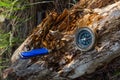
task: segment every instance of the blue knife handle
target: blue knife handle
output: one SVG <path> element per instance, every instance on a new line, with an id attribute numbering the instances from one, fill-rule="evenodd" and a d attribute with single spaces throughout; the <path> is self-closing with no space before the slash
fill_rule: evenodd
<path id="1" fill-rule="evenodd" d="M 49 50 L 48 52 L 48 49 L 44 48 L 38 48 L 40 49 L 35 49 L 28 51 L 20 53 L 20 57 L 23 59 L 27 59 L 31 57 L 40 56 L 38 55 L 42 56 L 40 55 L 44 55 L 48 54 Z"/>

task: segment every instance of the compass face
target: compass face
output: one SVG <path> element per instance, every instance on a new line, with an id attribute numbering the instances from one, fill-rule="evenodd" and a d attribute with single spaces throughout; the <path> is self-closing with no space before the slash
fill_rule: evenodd
<path id="1" fill-rule="evenodd" d="M 85 28 L 81 28 L 77 31 L 76 38 L 76 43 L 78 47 L 79 47 L 81 51 L 88 51 L 89 50 L 94 46 L 95 42 L 95 34 L 94 33 L 90 28 L 84 27 Z"/>

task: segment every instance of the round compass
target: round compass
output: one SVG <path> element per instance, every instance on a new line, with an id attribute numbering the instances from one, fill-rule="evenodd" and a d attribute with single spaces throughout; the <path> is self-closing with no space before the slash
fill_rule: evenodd
<path id="1" fill-rule="evenodd" d="M 92 49 L 95 44 L 96 40 L 96 36 L 95 31 L 94 33 L 92 29 L 91 31 L 91 29 L 87 27 L 85 27 L 78 29 L 78 30 L 75 37 L 76 39 L 75 38 L 76 42 L 75 40 L 77 46 L 78 46 L 81 51 L 87 51 L 91 49 Z"/>

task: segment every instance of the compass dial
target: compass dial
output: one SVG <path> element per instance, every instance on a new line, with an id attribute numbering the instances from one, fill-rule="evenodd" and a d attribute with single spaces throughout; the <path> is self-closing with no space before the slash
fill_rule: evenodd
<path id="1" fill-rule="evenodd" d="M 85 28 L 81 28 L 77 31 L 76 38 L 76 43 L 78 47 L 79 47 L 81 51 L 87 51 L 91 49 L 92 47 L 93 49 L 93 45 L 94 47 L 96 37 L 95 34 L 90 28 L 84 27 Z"/>

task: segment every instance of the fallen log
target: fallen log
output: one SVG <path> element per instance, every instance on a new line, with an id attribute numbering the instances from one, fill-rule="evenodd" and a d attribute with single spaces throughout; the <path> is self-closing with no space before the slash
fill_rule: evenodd
<path id="1" fill-rule="evenodd" d="M 27 80 L 43 80 L 47 79 L 52 80 L 67 80 L 74 79 L 83 75 L 88 74 L 94 72 L 96 68 L 103 65 L 108 63 L 113 59 L 119 56 L 120 56 L 120 5 L 120 1 L 102 8 L 88 9 L 82 9 L 78 7 L 70 10 L 64 10 L 63 14 L 58 15 L 57 13 L 53 12 L 50 13 L 42 22 L 33 32 L 23 43 L 14 53 L 11 59 L 12 63 L 11 67 L 5 70 L 3 76 L 6 77 L 7 75 L 18 79 Z M 75 34 L 77 29 L 81 27 L 85 27 L 85 26 L 93 29 L 96 30 L 98 37 L 97 43 L 93 50 L 85 52 L 80 51 L 75 42 Z M 40 47 L 45 47 L 53 51 L 46 55 L 24 60 L 19 58 L 19 54 L 24 51 L 27 51 L 35 48 L 39 48 Z"/>

